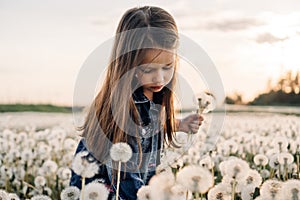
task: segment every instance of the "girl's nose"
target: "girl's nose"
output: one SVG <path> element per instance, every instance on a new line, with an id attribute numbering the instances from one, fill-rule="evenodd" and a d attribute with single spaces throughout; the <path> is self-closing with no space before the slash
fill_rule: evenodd
<path id="1" fill-rule="evenodd" d="M 157 70 L 157 73 L 154 74 L 153 81 L 155 83 L 162 83 L 164 80 L 164 74 L 162 70 Z"/>

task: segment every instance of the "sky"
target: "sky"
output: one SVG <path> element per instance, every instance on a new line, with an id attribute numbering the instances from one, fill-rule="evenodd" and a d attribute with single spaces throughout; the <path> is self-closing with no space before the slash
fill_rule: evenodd
<path id="1" fill-rule="evenodd" d="M 91 53 L 100 45 L 112 37 L 123 13 L 128 9 L 136 6 L 151 5 L 160 6 L 172 14 L 177 23 L 180 33 L 188 37 L 201 46 L 213 62 L 221 78 L 225 93 L 230 95 L 236 92 L 241 93 L 246 101 L 250 101 L 259 93 L 265 91 L 269 79 L 276 81 L 279 76 L 287 70 L 300 71 L 300 59 L 298 59 L 300 50 L 300 0 L 253 0 L 249 1 L 231 0 L 168 0 L 162 1 L 120 0 L 101 1 L 97 0 L 84 1 L 74 0 L 53 0 L 49 1 L 31 0 L 22 1 L 10 0 L 0 0 L 0 103 L 49 103 L 61 105 L 72 105 L 76 78 L 83 64 Z M 186 67 L 181 67 L 182 72 L 192 76 L 193 72 Z M 203 80 L 191 78 L 196 86 L 203 84 Z"/>

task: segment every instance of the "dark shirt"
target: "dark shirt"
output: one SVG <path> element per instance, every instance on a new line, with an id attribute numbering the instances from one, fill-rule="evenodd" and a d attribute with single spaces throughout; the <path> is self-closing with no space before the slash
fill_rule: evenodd
<path id="1" fill-rule="evenodd" d="M 142 162 L 140 167 L 138 167 L 139 159 L 139 153 L 138 144 L 135 142 L 128 142 L 133 151 L 133 155 L 130 160 L 126 164 L 126 169 L 124 169 L 124 164 L 121 171 L 120 194 L 119 193 L 120 199 L 133 200 L 137 199 L 136 193 L 141 186 L 147 185 L 150 179 L 155 173 L 156 166 L 160 164 L 160 159 L 162 148 L 162 127 L 160 121 L 160 113 L 161 105 L 151 101 L 144 95 L 142 90 L 139 89 L 133 93 L 133 99 L 140 115 L 141 120 L 140 121 L 139 132 L 142 149 Z M 109 199 L 113 199 L 116 189 L 116 184 L 112 185 L 111 183 L 112 177 L 112 161 L 110 160 L 104 164 L 102 164 L 93 157 L 91 152 L 88 149 L 84 137 L 79 143 L 75 153 L 76 154 L 83 151 L 88 151 L 90 156 L 99 164 L 99 173 L 94 176 L 95 177 L 85 179 L 87 184 L 93 181 L 97 181 L 105 184 L 110 190 L 110 194 Z M 72 169 L 72 174 L 70 182 L 70 186 L 76 186 L 81 190 L 81 176 L 76 174 Z"/>

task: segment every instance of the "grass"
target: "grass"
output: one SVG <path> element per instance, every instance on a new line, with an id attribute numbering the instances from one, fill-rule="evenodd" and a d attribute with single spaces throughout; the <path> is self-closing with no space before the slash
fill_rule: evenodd
<path id="1" fill-rule="evenodd" d="M 72 111 L 72 107 L 64 106 L 59 106 L 48 104 L 0 104 L 0 112 L 52 112 L 67 113 L 71 113 Z"/>

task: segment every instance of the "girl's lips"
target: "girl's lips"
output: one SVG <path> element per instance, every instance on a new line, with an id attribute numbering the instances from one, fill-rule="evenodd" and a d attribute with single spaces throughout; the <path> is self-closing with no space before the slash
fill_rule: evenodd
<path id="1" fill-rule="evenodd" d="M 160 85 L 162 86 L 154 86 L 150 87 L 153 88 L 155 90 L 163 89 L 161 88 L 164 86 Z"/>

